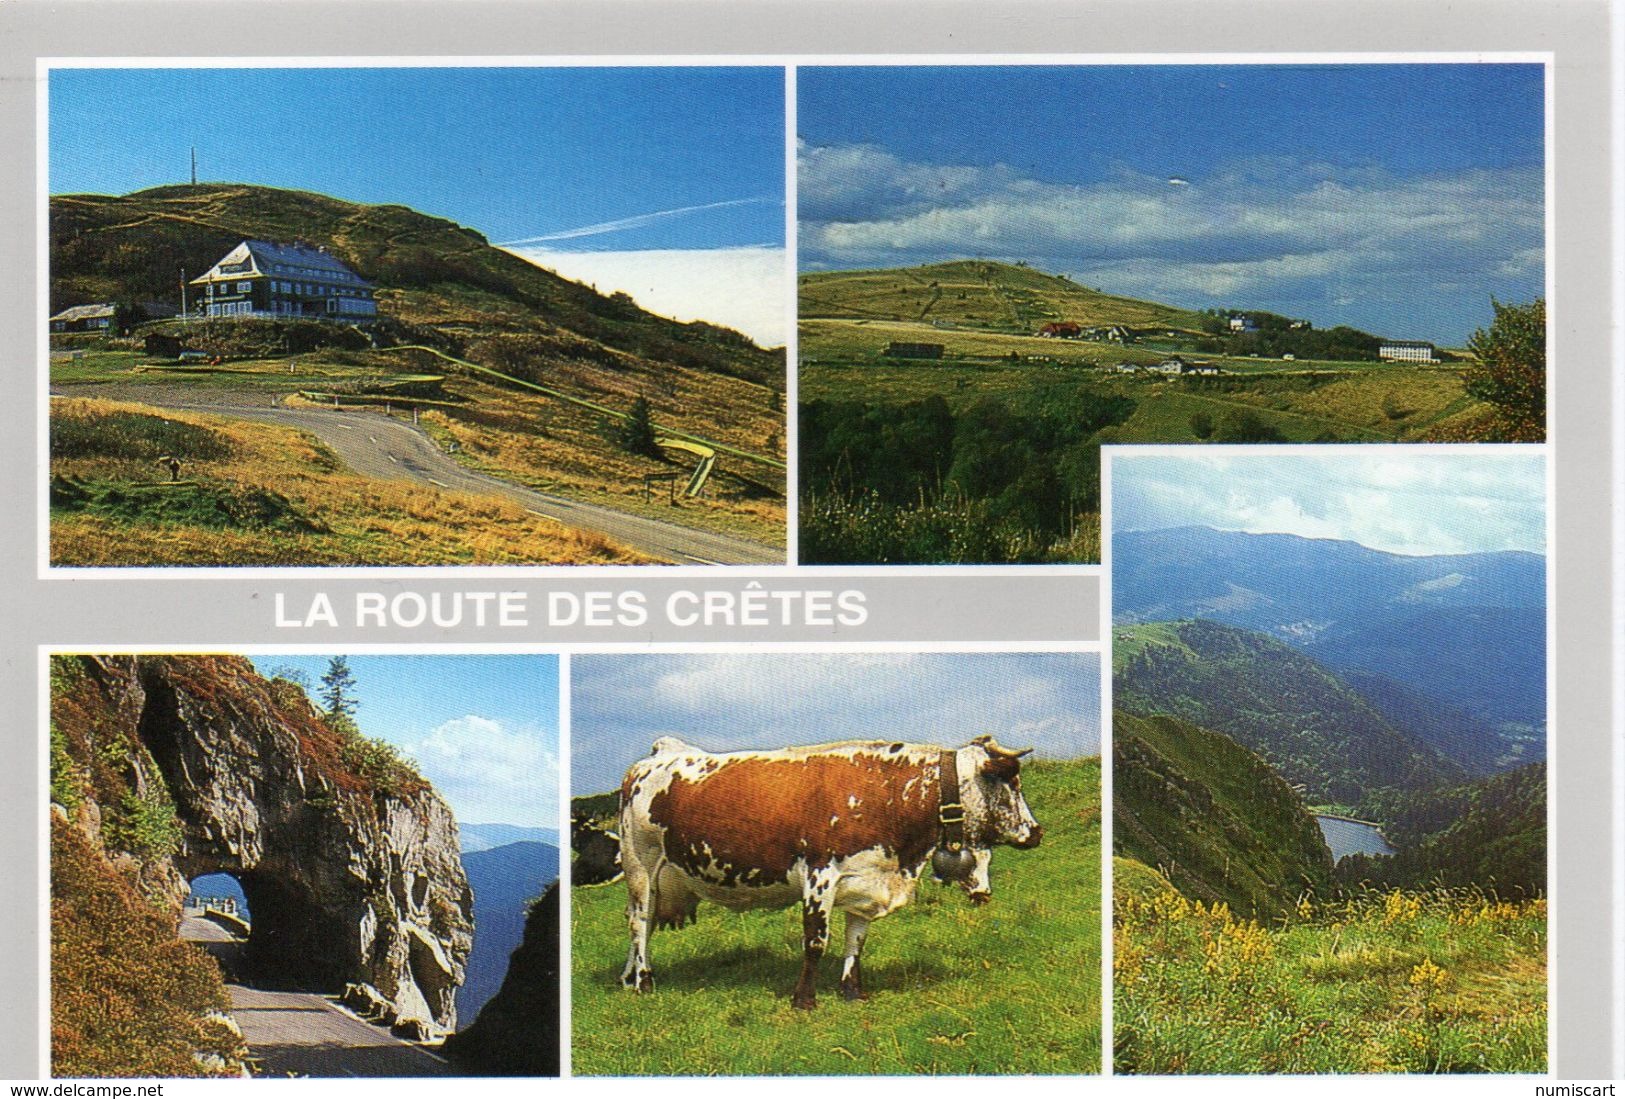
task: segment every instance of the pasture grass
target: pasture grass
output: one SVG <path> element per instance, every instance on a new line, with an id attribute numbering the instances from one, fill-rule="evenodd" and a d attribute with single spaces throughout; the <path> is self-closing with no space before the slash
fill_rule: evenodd
<path id="1" fill-rule="evenodd" d="M 1008 397 L 1062 387 L 1089 386 L 1104 394 L 1129 397 L 1137 408 L 1126 423 L 1106 430 L 1102 443 L 1201 443 L 1191 420 L 1203 412 L 1217 425 L 1237 412 L 1253 412 L 1290 442 L 1386 442 L 1425 441 L 1436 424 L 1465 417 L 1485 408 L 1466 395 L 1458 371 L 1447 368 L 1381 364 L 1330 364 L 1332 369 L 1287 373 L 1274 369 L 1267 373 L 1181 379 L 1154 375 L 1127 375 L 1054 363 L 983 363 L 901 364 L 886 362 L 874 365 L 804 363 L 800 371 L 800 399 L 899 404 L 939 395 L 958 411 L 985 396 Z M 1073 342 L 1041 340 L 1045 344 Z"/>
<path id="2" fill-rule="evenodd" d="M 100 422 L 141 428 L 115 431 L 113 445 L 77 445 L 51 459 L 51 563 L 83 566 L 644 563 L 648 558 L 594 533 L 573 531 L 498 496 L 445 491 L 408 482 L 370 479 L 347 472 L 331 452 L 307 434 L 290 428 L 191 411 L 155 411 L 136 404 L 70 398 L 51 402 L 53 435 L 65 424 L 64 438 L 95 439 Z M 167 473 L 147 458 L 146 449 L 178 439 L 206 440 L 210 446 L 170 449 L 183 463 L 183 484 L 169 486 Z"/>
<path id="3" fill-rule="evenodd" d="M 840 918 L 820 970 L 818 1007 L 800 1012 L 788 1003 L 802 957 L 800 908 L 736 913 L 701 904 L 698 922 L 680 931 L 656 931 L 649 940 L 656 989 L 650 994 L 629 993 L 618 984 L 628 945 L 623 885 L 580 888 L 572 892 L 572 1071 L 579 1075 L 1089 1074 L 1100 1071 L 1100 763 L 1093 759 L 1063 763 L 1038 761 L 1023 768 L 1023 791 L 1047 833 L 1041 847 L 1030 851 L 997 848 L 992 861 L 993 902 L 974 908 L 959 888 L 924 881 L 914 903 L 872 925 L 862 960 L 868 1002 L 846 1002 L 838 995 Z"/>
<path id="4" fill-rule="evenodd" d="M 1235 919 L 1226 906 L 1194 906 L 1146 869 L 1114 887 L 1114 1069 L 1120 1073 L 1157 1074 L 1356 1073 L 1540 1073 L 1546 1071 L 1546 901 L 1504 902 L 1475 889 L 1375 892 L 1324 904 L 1305 898 L 1294 916 L 1267 926 Z"/>

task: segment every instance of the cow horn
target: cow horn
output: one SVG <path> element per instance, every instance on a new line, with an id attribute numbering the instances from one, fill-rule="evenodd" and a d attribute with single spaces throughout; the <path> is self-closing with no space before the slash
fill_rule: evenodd
<path id="1" fill-rule="evenodd" d="M 990 756 L 1011 759 L 1018 759 L 1031 753 L 1035 749 L 1029 748 L 1018 750 L 1007 749 L 999 745 L 992 735 L 982 735 L 975 738 L 972 743 L 982 746 Z"/>

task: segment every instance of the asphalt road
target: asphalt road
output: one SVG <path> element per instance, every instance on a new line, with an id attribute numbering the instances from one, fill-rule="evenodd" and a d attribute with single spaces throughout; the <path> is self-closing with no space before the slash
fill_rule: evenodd
<path id="1" fill-rule="evenodd" d="M 241 1030 L 259 1077 L 410 1077 L 455 1075 L 449 1063 L 422 1047 L 396 1038 L 386 1029 L 349 1014 L 321 994 L 257 989 L 228 981 L 232 1016 Z M 222 926 L 199 916 L 187 914 L 180 923 L 180 939 L 198 943 L 230 968 L 228 959 L 243 945 Z"/>
<path id="2" fill-rule="evenodd" d="M 198 410 L 289 425 L 316 436 L 356 472 L 373 478 L 412 481 L 448 490 L 503 495 L 531 512 L 570 528 L 597 533 L 663 561 L 680 564 L 784 564 L 786 555 L 782 549 L 730 536 L 698 530 L 670 522 L 625 513 L 609 507 L 561 498 L 462 467 L 419 429 L 376 412 L 286 407 L 272 403 L 272 395 L 219 389 L 188 389 L 172 386 L 75 386 L 58 394 L 137 401 L 160 407 Z"/>

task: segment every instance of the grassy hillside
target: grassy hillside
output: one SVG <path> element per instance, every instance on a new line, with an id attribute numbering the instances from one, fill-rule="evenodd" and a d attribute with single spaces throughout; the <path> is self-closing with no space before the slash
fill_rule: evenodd
<path id="1" fill-rule="evenodd" d="M 83 833 L 55 814 L 51 821 L 51 1075 L 59 1077 L 207 1077 L 236 1075 L 247 1052 L 240 1035 L 225 1014 L 230 1001 L 217 964 L 197 946 L 176 939 L 173 914 L 147 899 Z"/>
<path id="2" fill-rule="evenodd" d="M 574 533 L 503 498 L 440 490 L 353 475 L 320 443 L 296 429 L 199 412 L 157 411 L 138 403 L 71 399 L 51 402 L 51 561 L 57 565 L 442 564 L 637 563 L 647 559 L 604 538 Z M 185 481 L 171 488 L 156 459 L 173 453 L 184 458 Z"/>
<path id="3" fill-rule="evenodd" d="M 924 882 L 914 903 L 872 925 L 863 957 L 868 1003 L 847 1003 L 837 995 L 839 930 L 821 970 L 823 994 L 810 1014 L 793 1010 L 786 996 L 800 968 L 801 922 L 798 909 L 733 913 L 702 904 L 697 923 L 680 931 L 659 931 L 650 938 L 656 991 L 638 996 L 618 987 L 627 948 L 623 887 L 577 889 L 572 896 L 572 1071 L 580 1075 L 625 1074 L 1089 1074 L 1100 1068 L 1100 763 L 1093 759 L 1068 763 L 1038 762 L 1023 769 L 1023 791 L 1046 832 L 1042 846 L 1031 851 L 996 849 L 992 864 L 993 902 L 973 908 L 960 889 Z"/>
<path id="4" fill-rule="evenodd" d="M 1114 1069 L 1120 1073 L 1175 1074 L 1310 1073 L 1540 1073 L 1546 1070 L 1546 901 L 1500 902 L 1474 890 L 1366 893 L 1331 902 L 1307 899 L 1289 918 L 1266 925 L 1238 919 L 1223 906 L 1210 907 L 1169 890 L 1144 889 L 1114 898 Z"/>
<path id="5" fill-rule="evenodd" d="M 781 360 L 736 332 L 701 323 L 685 324 L 648 314 L 624 295 L 605 296 L 490 245 L 477 231 L 397 205 L 362 205 L 314 193 L 236 184 L 214 183 L 160 187 L 124 196 L 52 195 L 50 226 L 51 308 L 113 299 L 178 303 L 178 270 L 199 276 L 244 238 L 322 245 L 378 286 L 379 313 L 403 324 L 425 329 L 451 344 L 501 334 L 549 335 L 562 342 L 550 349 L 565 358 L 615 352 L 651 361 L 734 374 L 770 385 L 782 384 Z"/>
<path id="6" fill-rule="evenodd" d="M 1224 902 L 1237 912 L 1266 919 L 1290 912 L 1304 893 L 1324 893 L 1331 880 L 1332 859 L 1316 823 L 1287 784 L 1261 759 L 1222 735 L 1167 717 L 1140 718 L 1119 711 L 1113 718 L 1114 792 L 1113 853 L 1155 868 L 1185 896 L 1211 903 Z"/>
<path id="7" fill-rule="evenodd" d="M 983 563 L 1099 560 L 1098 516 L 1089 503 L 1096 487 L 1087 473 L 1103 443 L 1404 442 L 1464 437 L 1488 407 L 1466 393 L 1460 364 L 1410 365 L 1371 362 L 1368 348 L 1351 358 L 1271 357 L 1240 340 L 1206 334 L 1218 319 L 1173 306 L 1113 296 L 1030 268 L 973 260 L 902 269 L 810 273 L 800 276 L 799 362 L 802 560 L 808 563 Z M 955 423 L 979 408 L 1002 408 L 1012 426 L 997 441 L 1035 452 L 1021 463 L 1031 479 L 1005 475 L 994 485 L 965 483 L 929 446 L 898 447 L 885 429 L 940 400 Z M 1088 328 L 1123 326 L 1131 341 L 1040 338 L 1043 325 L 1064 320 Z M 1178 354 L 1209 360 L 1221 374 L 1177 376 L 1139 370 Z M 885 355 L 890 343 L 941 344 L 941 359 L 907 360 Z M 1078 421 L 1061 410 L 1068 401 L 1117 409 L 1111 418 Z M 915 475 L 911 491 L 900 501 L 895 480 L 871 475 L 896 464 Z M 1025 517 L 1010 525 L 1018 502 L 1051 518 L 1046 528 Z M 1050 406 L 1038 425 L 1022 420 L 1021 407 Z M 1043 442 L 1065 437 L 1065 455 Z"/>
<path id="8" fill-rule="evenodd" d="M 53 307 L 104 299 L 179 303 L 178 270 L 201 274 L 242 239 L 301 240 L 326 247 L 376 284 L 380 318 L 360 328 L 259 319 L 195 324 L 159 323 L 152 330 L 182 335 L 187 346 L 226 361 L 220 367 L 181 366 L 144 355 L 137 340 L 90 346 L 82 359 L 52 362 L 54 387 L 100 386 L 94 394 L 174 404 L 178 394 L 203 386 L 251 405 L 296 394 L 409 416 L 408 403 L 423 414 L 419 426 L 464 465 L 558 495 L 781 547 L 785 541 L 785 383 L 783 351 L 760 349 L 739 333 L 702 323 L 681 323 L 649 314 L 624 294 L 605 296 L 492 246 L 476 231 L 398 206 L 365 206 L 305 192 L 223 184 L 160 188 L 122 197 L 71 195 L 51 199 L 51 290 Z M 644 498 L 645 475 L 686 478 L 698 458 L 675 446 L 639 452 L 624 444 L 625 416 L 645 401 L 658 437 L 698 440 L 720 453 L 703 498 Z M 515 558 L 544 564 L 569 561 L 544 539 Z M 163 532 L 132 530 L 125 557 L 146 553 Z M 240 563 L 260 563 L 276 555 L 265 545 L 248 544 Z M 465 541 L 503 537 L 466 529 L 449 533 Z M 352 497 L 341 505 L 359 512 L 365 503 Z M 266 486 L 290 496 L 288 481 Z M 329 560 L 279 559 L 284 563 L 325 563 Z M 355 563 L 400 563 L 380 558 Z"/>
<path id="9" fill-rule="evenodd" d="M 910 268 L 809 273 L 799 278 L 799 315 L 803 318 L 851 318 L 912 322 L 1033 335 L 1048 321 L 1071 321 L 1087 326 L 1118 325 L 1199 330 L 1201 317 L 1191 310 L 1111 295 L 1027 267 L 980 260 L 963 260 Z"/>
<path id="10" fill-rule="evenodd" d="M 1146 626 L 1114 626 L 1114 696 L 1118 707 L 1137 715 L 1165 714 L 1222 733 L 1263 757 L 1290 783 L 1303 787 L 1304 798 L 1312 804 L 1338 804 L 1375 809 L 1389 791 L 1419 789 L 1466 777 L 1462 770 L 1388 723 L 1338 676 L 1288 645 L 1256 633 L 1201 620 Z"/>

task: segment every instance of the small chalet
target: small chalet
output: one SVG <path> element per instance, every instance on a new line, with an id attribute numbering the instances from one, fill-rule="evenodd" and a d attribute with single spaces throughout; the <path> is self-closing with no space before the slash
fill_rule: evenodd
<path id="1" fill-rule="evenodd" d="M 1255 318 L 1249 315 L 1232 316 L 1229 321 L 1229 326 L 1232 333 L 1244 333 L 1255 332 L 1259 329 Z"/>
<path id="2" fill-rule="evenodd" d="M 118 311 L 116 303 L 96 303 L 69 307 L 49 318 L 50 331 L 60 333 L 108 333 L 114 330 Z"/>
<path id="3" fill-rule="evenodd" d="M 197 310 L 211 317 L 260 315 L 267 316 L 367 320 L 378 316 L 373 286 L 325 249 L 302 243 L 286 244 L 244 240 L 206 273 L 189 284 L 200 289 Z"/>

